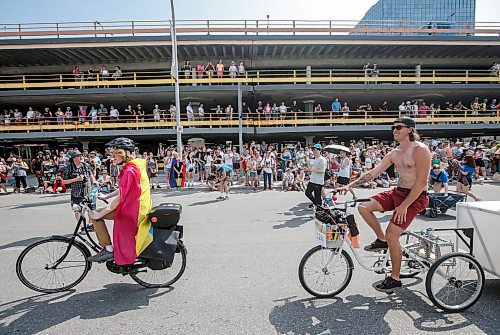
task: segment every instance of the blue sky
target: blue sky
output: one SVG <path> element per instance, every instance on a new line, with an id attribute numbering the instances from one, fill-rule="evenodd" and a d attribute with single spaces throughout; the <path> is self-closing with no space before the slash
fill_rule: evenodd
<path id="1" fill-rule="evenodd" d="M 213 19 L 225 20 L 234 19 L 264 20 L 268 14 L 271 19 L 306 19 L 360 20 L 364 14 L 377 0 L 312 0 L 308 1 L 296 0 L 238 0 L 234 1 L 220 0 L 197 1 L 181 0 L 175 0 L 176 19 L 194 20 Z M 170 20 L 170 0 L 164 0 L 29 0 L 1 0 L 0 23 L 53 22 L 84 21 L 155 20 Z M 498 14 L 500 10 L 500 0 L 477 0 L 476 21 L 489 21 L 496 22 L 500 21 Z"/>

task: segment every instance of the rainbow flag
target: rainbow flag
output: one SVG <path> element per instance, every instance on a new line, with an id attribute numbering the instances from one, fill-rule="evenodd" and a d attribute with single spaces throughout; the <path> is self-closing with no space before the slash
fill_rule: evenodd
<path id="1" fill-rule="evenodd" d="M 149 180 L 146 169 L 146 161 L 142 159 L 134 159 L 124 165 L 119 177 L 120 202 L 116 209 L 115 214 L 113 236 L 114 254 L 115 264 L 120 265 L 132 264 L 136 259 L 153 240 L 153 228 L 148 218 L 148 214 L 152 207 L 150 193 L 150 187 Z"/>

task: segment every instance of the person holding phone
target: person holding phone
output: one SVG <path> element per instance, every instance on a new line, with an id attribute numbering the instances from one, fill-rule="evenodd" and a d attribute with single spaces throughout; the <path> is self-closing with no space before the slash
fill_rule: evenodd
<path id="1" fill-rule="evenodd" d="M 79 205 L 84 201 L 91 209 L 95 209 L 95 203 L 92 203 L 91 198 L 91 192 L 92 184 L 96 182 L 94 173 L 92 168 L 88 163 L 84 162 L 83 154 L 76 148 L 72 153 L 69 163 L 64 170 L 60 179 L 63 184 L 67 185 L 71 184 L 71 204 L 72 208 Z M 79 212 L 75 211 L 75 216 L 78 221 L 80 216 Z"/>

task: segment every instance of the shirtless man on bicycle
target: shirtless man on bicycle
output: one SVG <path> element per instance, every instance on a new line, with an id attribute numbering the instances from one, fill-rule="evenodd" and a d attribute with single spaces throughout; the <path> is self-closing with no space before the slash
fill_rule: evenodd
<path id="1" fill-rule="evenodd" d="M 407 117 L 402 117 L 395 120 L 391 128 L 395 139 L 400 145 L 387 154 L 379 165 L 372 170 L 362 175 L 357 179 L 339 190 L 343 194 L 347 193 L 355 186 L 374 179 L 393 164 L 396 166 L 399 176 L 397 187 L 373 196 L 370 201 L 359 206 L 359 213 L 376 234 L 377 239 L 363 249 L 374 252 L 389 249 L 392 265 L 392 274 L 375 288 L 382 292 L 392 292 L 402 286 L 400 279 L 401 255 L 399 239 L 402 233 L 406 230 L 418 213 L 427 207 L 429 200 L 427 194 L 427 179 L 431 164 L 431 153 L 427 146 L 419 141 L 419 136 L 416 131 L 415 121 Z M 390 211 L 393 210 L 393 214 L 389 224 L 384 233 L 378 220 L 373 213 Z"/>

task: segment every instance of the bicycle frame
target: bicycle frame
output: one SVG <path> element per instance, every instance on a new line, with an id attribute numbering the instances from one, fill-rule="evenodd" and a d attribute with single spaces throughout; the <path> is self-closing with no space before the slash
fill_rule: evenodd
<path id="1" fill-rule="evenodd" d="M 328 264 L 335 264 L 336 258 L 338 258 L 342 251 L 346 250 L 345 245 L 347 245 L 352 254 L 355 258 L 358 264 L 363 268 L 368 271 L 380 273 L 390 273 L 392 269 L 390 266 L 386 265 L 390 259 L 390 255 L 389 251 L 384 254 L 376 253 L 372 253 L 362 254 L 355 249 L 349 239 L 343 238 L 339 241 L 340 245 L 336 247 L 327 247 L 330 249 L 338 250 L 337 252 L 333 253 L 327 263 Z M 402 245 L 400 250 L 407 255 L 410 259 L 418 263 L 421 267 L 419 272 L 423 272 L 427 270 L 430 266 L 430 264 L 426 264 L 416 257 L 407 251 L 406 246 Z M 364 260 L 365 259 L 377 259 L 376 263 L 381 264 L 378 266 L 368 266 Z"/>
<path id="2" fill-rule="evenodd" d="M 62 263 L 69 253 L 70 250 L 77 238 L 81 240 L 84 244 L 97 253 L 100 249 L 99 245 L 92 238 L 89 233 L 87 226 L 87 221 L 85 217 L 87 210 L 86 208 L 82 208 L 80 212 L 80 217 L 76 225 L 75 229 L 69 242 L 68 247 L 64 254 L 58 259 L 50 269 L 54 269 L 61 263 Z M 84 229 L 87 239 L 78 234 L 81 224 L 83 224 Z"/>

